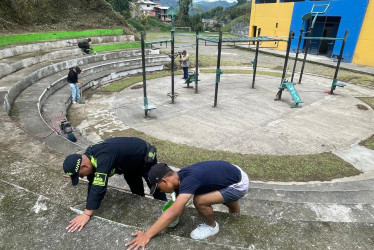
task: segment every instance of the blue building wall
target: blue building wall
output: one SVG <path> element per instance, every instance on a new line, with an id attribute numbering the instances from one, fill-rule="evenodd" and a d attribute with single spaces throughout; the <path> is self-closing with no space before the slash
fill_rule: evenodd
<path id="1" fill-rule="evenodd" d="M 354 54 L 355 49 L 363 22 L 368 4 L 369 0 L 343 0 L 321 1 L 315 1 L 307 0 L 304 2 L 295 2 L 293 12 L 290 29 L 295 32 L 295 37 L 298 38 L 302 24 L 302 16 L 307 13 L 311 12 L 313 4 L 326 4 L 330 3 L 330 7 L 323 16 L 340 16 L 341 18 L 337 34 L 337 37 L 342 38 L 344 37 L 345 30 L 349 30 L 343 56 L 345 62 L 351 62 Z M 333 50 L 333 54 L 339 54 L 342 42 L 343 41 L 336 41 Z M 294 39 L 291 44 L 291 48 L 297 48 L 298 39 Z"/>

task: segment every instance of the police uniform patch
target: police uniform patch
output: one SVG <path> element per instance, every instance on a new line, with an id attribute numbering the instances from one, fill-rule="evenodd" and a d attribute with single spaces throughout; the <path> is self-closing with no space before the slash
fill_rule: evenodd
<path id="1" fill-rule="evenodd" d="M 96 172 L 95 175 L 92 185 L 101 186 L 105 186 L 106 182 L 107 174 L 103 173 Z"/>

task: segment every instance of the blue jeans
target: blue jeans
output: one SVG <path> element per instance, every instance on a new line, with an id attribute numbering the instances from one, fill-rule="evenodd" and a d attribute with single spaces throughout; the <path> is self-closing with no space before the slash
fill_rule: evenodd
<path id="1" fill-rule="evenodd" d="M 182 78 L 187 79 L 188 77 L 188 67 L 183 67 L 184 77 Z"/>
<path id="2" fill-rule="evenodd" d="M 80 100 L 80 93 L 78 83 L 69 83 L 70 88 L 72 95 L 72 102 L 75 102 Z"/>

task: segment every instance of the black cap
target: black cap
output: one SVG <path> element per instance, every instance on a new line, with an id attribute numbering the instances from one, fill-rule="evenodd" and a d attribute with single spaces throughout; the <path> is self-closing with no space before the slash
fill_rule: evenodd
<path id="1" fill-rule="evenodd" d="M 151 168 L 148 174 L 148 179 L 151 185 L 150 193 L 152 194 L 155 192 L 157 185 L 157 184 L 169 171 L 173 171 L 164 163 L 158 163 L 151 167 Z"/>
<path id="2" fill-rule="evenodd" d="M 82 161 L 82 156 L 78 154 L 72 154 L 68 156 L 67 156 L 63 164 L 63 169 L 66 175 L 70 176 L 72 181 L 72 185 L 74 186 L 78 184 L 79 180 L 79 176 L 78 174 Z"/>

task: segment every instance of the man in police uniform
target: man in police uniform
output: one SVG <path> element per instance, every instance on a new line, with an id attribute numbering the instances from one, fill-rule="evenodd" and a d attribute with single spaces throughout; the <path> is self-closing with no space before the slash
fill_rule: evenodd
<path id="1" fill-rule="evenodd" d="M 67 227 L 68 232 L 81 231 L 90 219 L 94 210 L 98 209 L 106 192 L 109 177 L 115 174 L 124 174 L 124 177 L 129 186 L 132 193 L 137 195 L 144 196 L 144 187 L 142 177 L 145 179 L 149 187 L 151 187 L 148 178 L 148 173 L 153 165 L 157 164 L 156 148 L 152 146 L 147 142 L 141 139 L 133 137 L 119 137 L 115 138 L 111 138 L 93 145 L 87 148 L 83 155 L 75 154 L 69 155 L 65 160 L 63 164 L 63 169 L 66 175 L 70 176 L 74 186 L 78 184 L 80 178 L 86 176 L 89 182 L 88 189 L 88 195 L 85 209 L 83 213 L 73 219 Z M 154 199 L 166 200 L 166 195 L 158 191 L 153 194 Z"/>

